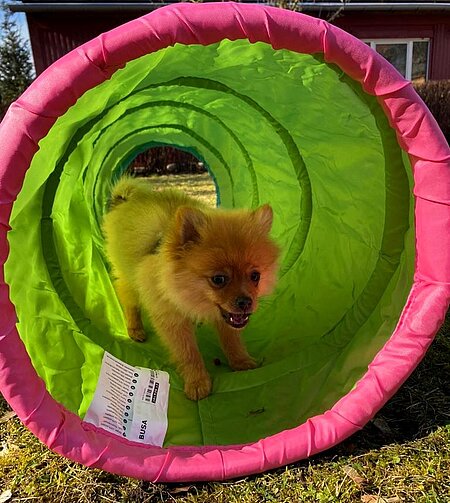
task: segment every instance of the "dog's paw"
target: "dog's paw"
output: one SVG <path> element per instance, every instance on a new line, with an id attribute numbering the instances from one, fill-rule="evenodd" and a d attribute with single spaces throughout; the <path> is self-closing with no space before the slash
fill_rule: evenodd
<path id="1" fill-rule="evenodd" d="M 254 369 L 258 367 L 258 365 L 255 359 L 254 359 L 250 356 L 244 358 L 236 359 L 229 361 L 229 363 L 232 369 L 236 371 L 249 370 Z"/>
<path id="2" fill-rule="evenodd" d="M 143 328 L 141 327 L 136 328 L 134 327 L 128 327 L 128 334 L 131 339 L 137 342 L 144 342 L 146 339 L 146 334 Z"/>
<path id="3" fill-rule="evenodd" d="M 186 380 L 184 390 L 186 396 L 191 400 L 197 401 L 207 397 L 211 393 L 212 385 L 211 380 L 208 374 L 207 374 L 189 380 Z"/>

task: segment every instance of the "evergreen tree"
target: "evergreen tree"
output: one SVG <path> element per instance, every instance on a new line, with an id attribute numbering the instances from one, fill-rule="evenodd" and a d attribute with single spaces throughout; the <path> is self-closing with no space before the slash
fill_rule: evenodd
<path id="1" fill-rule="evenodd" d="M 2 1 L 1 7 L 3 14 L 3 19 L 0 25 L 0 119 L 4 115 L 9 105 L 29 86 L 33 79 L 33 67 L 30 54 L 28 41 L 24 40 L 10 10 L 9 10 Z"/>

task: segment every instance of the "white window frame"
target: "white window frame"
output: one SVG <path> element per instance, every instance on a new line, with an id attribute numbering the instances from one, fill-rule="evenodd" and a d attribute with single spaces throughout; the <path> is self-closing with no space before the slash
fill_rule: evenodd
<path id="1" fill-rule="evenodd" d="M 372 38 L 374 39 L 363 39 L 364 42 L 370 45 L 371 48 L 376 51 L 376 45 L 389 44 L 404 44 L 407 46 L 406 59 L 406 70 L 405 79 L 412 80 L 413 42 L 428 42 L 427 64 L 426 71 L 425 79 L 428 79 L 429 64 L 430 46 L 430 38 L 388 38 L 378 39 Z"/>

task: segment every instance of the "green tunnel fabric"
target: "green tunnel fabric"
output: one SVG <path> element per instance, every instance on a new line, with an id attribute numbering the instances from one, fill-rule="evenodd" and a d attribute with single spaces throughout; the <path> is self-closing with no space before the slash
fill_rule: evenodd
<path id="1" fill-rule="evenodd" d="M 12 231 L 8 234 L 11 250 L 5 271 L 19 318 L 18 328 L 34 366 L 54 398 L 83 418 L 93 397 L 104 350 L 133 365 L 165 369 L 170 375 L 169 425 L 165 445 L 230 444 L 249 442 L 289 428 L 327 409 L 354 386 L 396 326 L 414 275 L 414 251 L 410 167 L 378 103 L 336 67 L 314 56 L 273 49 L 265 44 L 226 40 L 206 47 L 176 45 L 128 63 L 108 81 L 87 92 L 54 126 L 40 144 L 13 210 Z M 148 322 L 149 340 L 141 346 L 128 338 L 121 309 L 113 289 L 103 248 L 101 220 L 107 205 L 111 181 L 118 177 L 137 153 L 160 143 L 194 151 L 207 164 L 216 184 L 222 206 L 253 207 L 269 201 L 275 212 L 273 235 L 283 251 L 277 291 L 264 301 L 244 334 L 250 351 L 262 365 L 254 371 L 237 373 L 229 370 L 212 329 L 204 325 L 198 328 L 199 343 L 208 369 L 214 377 L 213 395 L 197 403 L 185 399 L 181 381 Z M 18 265 L 29 262 L 29 270 Z"/>

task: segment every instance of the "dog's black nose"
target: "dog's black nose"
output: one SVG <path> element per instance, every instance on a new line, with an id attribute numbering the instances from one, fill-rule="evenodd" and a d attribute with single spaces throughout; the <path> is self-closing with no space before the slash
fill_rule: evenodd
<path id="1" fill-rule="evenodd" d="M 252 300 L 250 297 L 242 296 L 235 299 L 235 305 L 242 311 L 247 311 L 251 308 L 252 304 Z"/>

